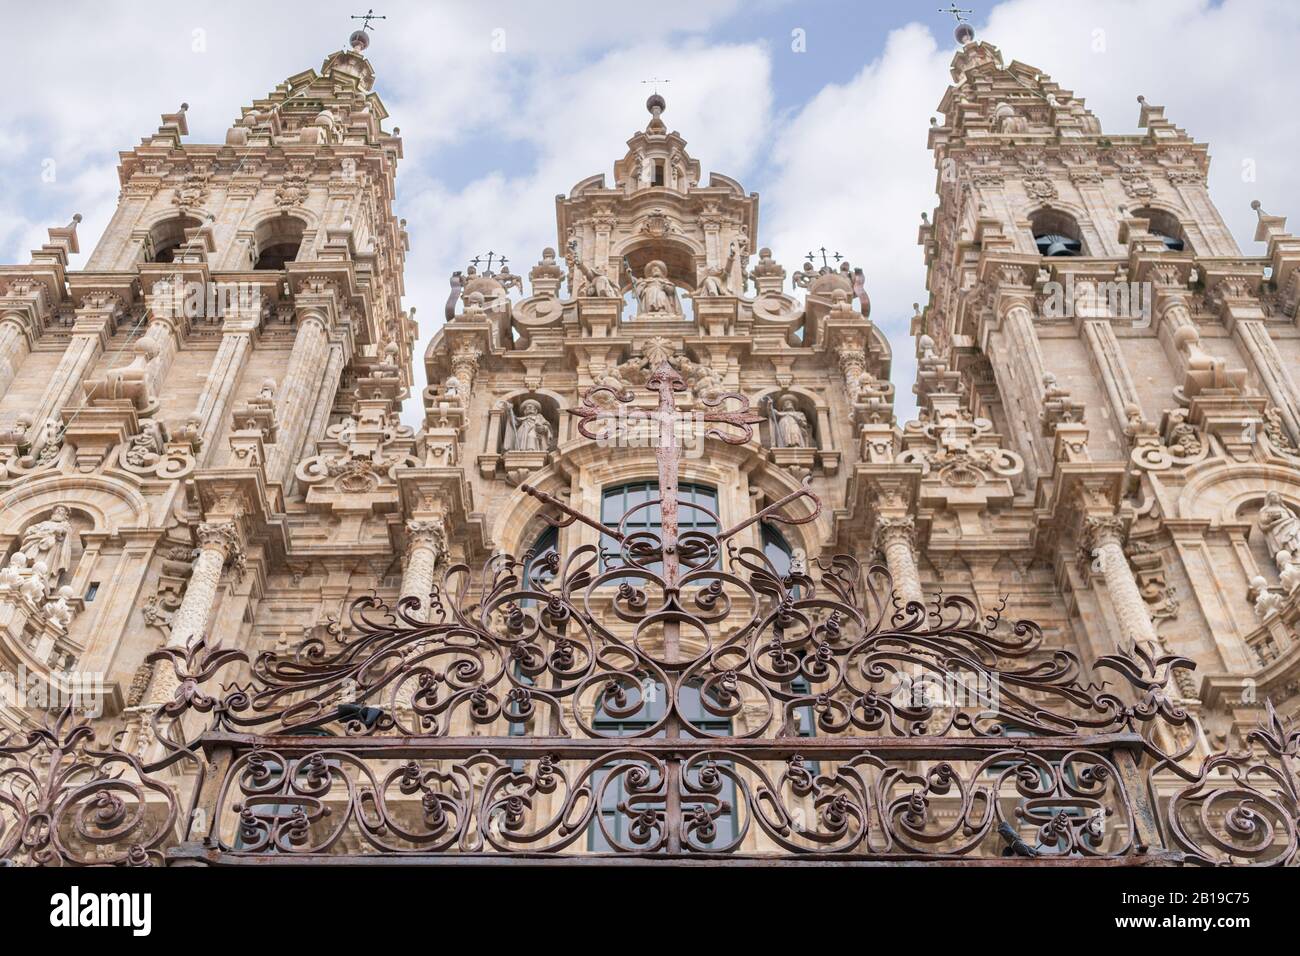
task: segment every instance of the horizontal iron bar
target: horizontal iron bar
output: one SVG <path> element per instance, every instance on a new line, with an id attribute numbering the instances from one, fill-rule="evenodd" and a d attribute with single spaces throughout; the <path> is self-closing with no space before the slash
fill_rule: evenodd
<path id="1" fill-rule="evenodd" d="M 1020 750 L 1040 754 L 1058 754 L 1079 750 L 1096 753 L 1141 749 L 1142 737 L 1131 733 L 1068 737 L 960 737 L 901 737 L 667 738 L 641 738 L 629 737 L 594 739 L 527 737 L 360 737 L 270 736 L 209 731 L 199 739 L 205 753 L 225 748 L 242 751 L 258 748 L 290 753 L 305 753 L 330 749 L 383 759 L 467 757 L 487 753 L 509 759 L 550 755 L 564 759 L 596 758 L 609 752 L 632 749 L 669 759 L 685 759 L 701 751 L 731 750 L 756 759 L 785 759 L 796 753 L 811 759 L 850 759 L 866 753 L 897 759 L 977 760 L 1002 750 Z"/>
<path id="2" fill-rule="evenodd" d="M 980 866 L 1098 868 L 1146 866 L 1178 866 L 1185 862 L 1183 853 L 1156 849 L 1145 853 L 1135 852 L 1116 857 L 1081 857 L 995 858 L 943 855 L 890 854 L 870 855 L 859 853 L 833 854 L 705 854 L 695 853 L 669 854 L 519 853 L 412 853 L 336 855 L 324 854 L 246 854 L 223 852 L 189 841 L 167 851 L 168 865 L 253 866 L 307 865 L 376 866 L 395 865 L 551 867 L 557 866 L 636 867 L 815 867 Z"/>

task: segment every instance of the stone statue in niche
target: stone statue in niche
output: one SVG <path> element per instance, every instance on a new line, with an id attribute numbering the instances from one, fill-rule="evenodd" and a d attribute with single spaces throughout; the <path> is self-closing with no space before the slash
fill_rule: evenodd
<path id="1" fill-rule="evenodd" d="M 1275 556 L 1275 562 L 1280 552 L 1287 552 L 1292 555 L 1300 552 L 1300 516 L 1284 502 L 1278 492 L 1271 491 L 1266 494 L 1265 503 L 1257 517 L 1258 524 L 1264 534 L 1269 553 Z M 1278 567 L 1280 572 L 1285 567 L 1279 561 Z"/>
<path id="2" fill-rule="evenodd" d="M 55 586 L 63 572 L 69 569 L 76 532 L 71 522 L 69 509 L 62 505 L 55 507 L 50 517 L 29 527 L 23 534 L 19 549 L 26 557 L 30 565 L 35 567 L 38 561 L 45 565 L 47 577 L 46 582 L 49 587 Z"/>
<path id="3" fill-rule="evenodd" d="M 769 400 L 768 405 L 772 447 L 785 448 L 812 448 L 811 431 L 806 415 L 798 409 L 793 398 L 785 395 L 778 404 Z"/>
<path id="4" fill-rule="evenodd" d="M 634 290 L 639 306 L 638 315 L 659 314 L 677 315 L 682 311 L 675 284 L 668 278 L 667 267 L 662 260 L 653 260 L 647 264 L 645 272 L 640 279 L 633 276 Z"/>
<path id="5" fill-rule="evenodd" d="M 517 414 L 510 402 L 503 402 L 502 407 L 505 413 L 505 451 L 550 451 L 553 434 L 552 427 L 543 414 L 540 402 L 530 398 L 522 403 Z"/>

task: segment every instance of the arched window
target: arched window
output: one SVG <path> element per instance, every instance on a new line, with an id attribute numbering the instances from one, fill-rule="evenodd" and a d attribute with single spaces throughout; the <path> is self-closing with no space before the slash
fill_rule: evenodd
<path id="1" fill-rule="evenodd" d="M 304 230 L 304 224 L 300 219 L 286 214 L 264 222 L 258 227 L 255 239 L 255 248 L 257 257 L 253 265 L 254 270 L 282 270 L 286 263 L 296 260 L 301 246 Z"/>
<path id="2" fill-rule="evenodd" d="M 1066 213 L 1051 209 L 1040 209 L 1030 216 L 1031 231 L 1039 254 L 1045 257 L 1068 256 L 1078 256 L 1084 254 L 1081 232 L 1076 221 Z"/>
<path id="3" fill-rule="evenodd" d="M 199 228 L 202 224 L 195 217 L 181 216 L 156 224 L 150 232 L 149 254 L 148 261 L 162 263 L 173 263 L 176 249 L 186 241 L 185 231 Z"/>
<path id="4" fill-rule="evenodd" d="M 659 504 L 643 507 L 638 507 L 659 497 L 659 484 L 654 479 L 627 483 L 604 489 L 602 496 L 601 522 L 614 527 L 635 508 L 623 530 L 629 534 L 641 531 L 659 532 L 663 524 Z M 681 482 L 678 488 L 678 532 L 697 530 L 716 534 L 721 530 L 713 516 L 717 514 L 718 502 L 716 489 L 705 485 Z M 602 563 L 605 555 L 618 555 L 620 549 L 617 541 L 607 536 L 601 536 Z M 649 570 L 657 571 L 662 566 L 656 563 Z"/>
<path id="5" fill-rule="evenodd" d="M 1133 213 L 1134 217 L 1149 220 L 1149 232 L 1162 240 L 1167 251 L 1182 252 L 1187 246 L 1185 233 L 1180 223 L 1176 217 L 1163 210 L 1144 208 L 1137 210 Z"/>

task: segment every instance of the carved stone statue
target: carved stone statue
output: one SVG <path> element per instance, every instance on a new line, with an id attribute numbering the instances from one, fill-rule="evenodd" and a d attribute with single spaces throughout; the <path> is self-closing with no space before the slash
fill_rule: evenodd
<path id="1" fill-rule="evenodd" d="M 682 310 L 675 285 L 668 277 L 666 264 L 660 260 L 653 260 L 647 264 L 643 278 L 633 278 L 635 294 L 639 303 L 638 315 L 655 314 L 681 314 Z"/>
<path id="2" fill-rule="evenodd" d="M 705 267 L 703 271 L 703 277 L 695 292 L 696 296 L 723 296 L 731 294 L 727 284 L 732 271 L 737 254 L 736 243 L 731 243 L 729 255 L 724 265 L 716 267 Z"/>
<path id="3" fill-rule="evenodd" d="M 66 631 L 74 615 L 75 610 L 71 603 L 74 593 L 70 586 L 65 585 L 59 588 L 57 598 L 47 603 L 44 609 L 47 619 Z"/>
<path id="4" fill-rule="evenodd" d="M 50 518 L 30 526 L 23 535 L 19 550 L 25 555 L 32 566 L 42 561 L 47 569 L 47 585 L 52 587 L 58 582 L 60 575 L 70 567 L 73 542 L 76 533 L 69 519 L 70 513 L 64 505 L 55 506 Z"/>
<path id="5" fill-rule="evenodd" d="M 1285 597 L 1269 589 L 1266 580 L 1263 576 L 1256 575 L 1251 580 L 1251 590 L 1255 593 L 1254 608 L 1257 615 L 1261 621 L 1265 621 L 1280 612 L 1286 601 Z"/>
<path id="6" fill-rule="evenodd" d="M 1280 581 L 1285 590 L 1289 593 L 1300 587 L 1300 562 L 1296 562 L 1293 558 L 1292 552 L 1284 550 L 1276 553 L 1275 560 L 1280 572 Z"/>
<path id="7" fill-rule="evenodd" d="M 1269 553 L 1276 556 L 1279 552 L 1300 553 L 1300 516 L 1283 501 L 1279 493 L 1272 491 L 1266 495 L 1265 504 L 1261 509 L 1257 519 L 1260 527 L 1264 534 Z"/>
<path id="8" fill-rule="evenodd" d="M 553 434 L 552 427 L 543 414 L 541 404 L 532 398 L 522 402 L 518 415 L 509 402 L 502 403 L 506 416 L 505 451 L 550 451 Z"/>
<path id="9" fill-rule="evenodd" d="M 575 271 L 581 276 L 583 281 L 578 287 L 575 294 L 581 297 L 606 298 L 618 298 L 618 291 L 607 275 L 590 267 L 577 255 L 576 242 L 571 242 L 567 259 L 571 272 Z"/>
<path id="10" fill-rule="evenodd" d="M 769 400 L 769 418 L 773 447 L 792 448 L 812 448 L 811 431 L 806 415 L 797 408 L 793 398 L 787 395 L 779 402 L 779 407 Z"/>

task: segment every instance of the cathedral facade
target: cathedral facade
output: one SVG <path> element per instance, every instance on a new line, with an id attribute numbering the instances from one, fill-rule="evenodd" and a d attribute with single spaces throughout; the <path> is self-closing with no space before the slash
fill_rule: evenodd
<path id="1" fill-rule="evenodd" d="M 188 143 L 184 106 L 121 158 L 118 210 L 80 271 L 76 220 L 21 264 L 0 269 L 0 769 L 75 762 L 87 781 L 0 795 L 0 856 L 20 863 L 233 863 L 270 854 L 436 857 L 458 854 L 674 856 L 1109 862 L 1291 862 L 1296 854 L 1296 792 L 1226 788 L 1222 767 L 1293 766 L 1300 640 L 1300 343 L 1300 242 L 1260 209 L 1261 257 L 1240 251 L 1206 191 L 1207 149 L 1142 100 L 1138 135 L 1105 134 L 1080 97 L 962 30 L 931 136 L 940 202 L 919 228 L 929 291 L 905 342 L 889 342 L 874 319 L 862 270 L 842 260 L 795 261 L 761 244 L 758 195 L 692 156 L 657 94 L 621 157 L 556 198 L 556 239 L 526 274 L 482 258 L 453 275 L 444 317 L 423 355 L 429 386 L 412 394 L 417 322 L 401 305 L 407 230 L 393 212 L 402 143 L 376 93 L 364 35 L 244 109 L 221 145 Z M 915 348 L 917 418 L 900 421 L 891 371 L 893 347 Z M 401 422 L 403 401 L 423 403 L 419 428 Z M 1247 802 L 1268 828 L 1234 815 Z"/>

